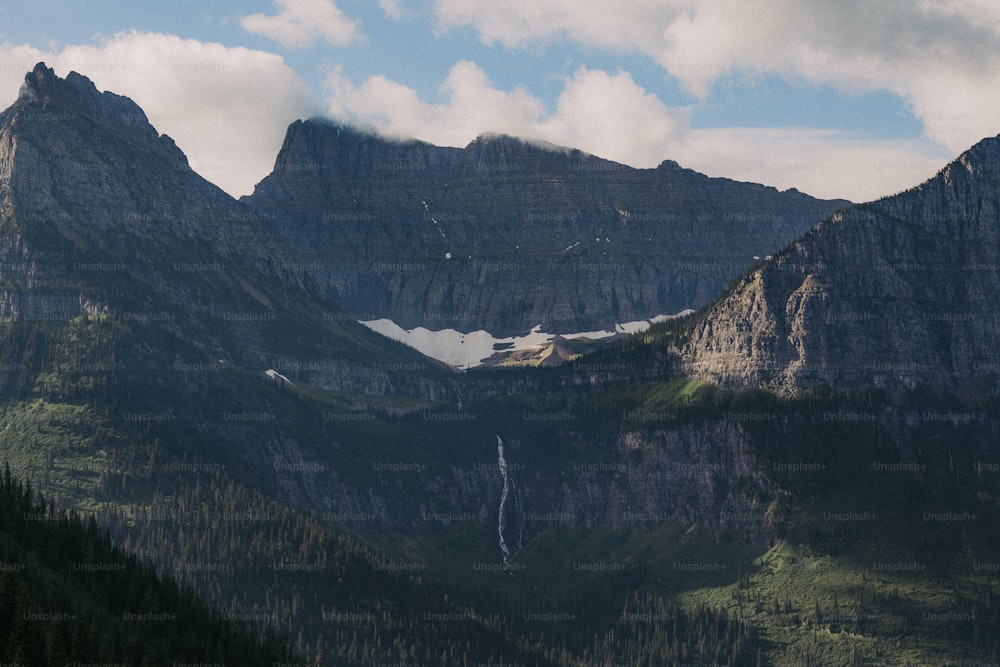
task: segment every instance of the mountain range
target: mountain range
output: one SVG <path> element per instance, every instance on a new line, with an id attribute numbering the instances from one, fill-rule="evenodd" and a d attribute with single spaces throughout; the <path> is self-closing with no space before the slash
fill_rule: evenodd
<path id="1" fill-rule="evenodd" d="M 321 664 L 539 664 L 970 664 L 1000 655 L 1000 605 L 992 591 L 1000 555 L 997 413 L 998 142 L 988 138 L 917 189 L 858 206 L 699 175 L 670 162 L 641 171 L 572 150 L 487 134 L 460 150 L 392 139 L 317 119 L 292 123 L 272 174 L 239 202 L 198 176 L 172 141 L 154 130 L 139 107 L 72 72 L 62 79 L 40 62 L 0 120 L 0 448 L 13 470 L 62 506 L 92 513 L 122 546 L 199 592 L 226 615 L 288 634 L 295 654 Z M 585 353 L 557 336 L 542 367 L 456 370 L 370 331 L 357 320 L 511 336 L 539 327 L 557 335 L 698 309 Z"/>
<path id="2" fill-rule="evenodd" d="M 438 147 L 416 141 L 392 140 L 319 118 L 291 124 L 273 170 L 243 202 L 268 220 L 304 262 L 319 289 L 362 320 L 390 319 L 404 329 L 485 331 L 499 338 L 526 333 L 536 327 L 559 334 L 611 329 L 617 324 L 674 314 L 706 304 L 757 258 L 775 252 L 847 201 L 819 201 L 801 193 L 705 176 L 665 160 L 657 169 L 635 169 L 575 150 L 498 135 L 482 135 L 463 149 Z"/>

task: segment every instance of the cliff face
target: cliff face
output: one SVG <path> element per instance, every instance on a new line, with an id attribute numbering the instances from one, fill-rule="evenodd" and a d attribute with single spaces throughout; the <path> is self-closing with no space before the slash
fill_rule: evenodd
<path id="1" fill-rule="evenodd" d="M 701 318 L 684 353 L 686 367 L 693 376 L 729 387 L 766 386 L 789 392 L 799 387 L 826 385 L 842 388 L 875 387 L 902 389 L 918 386 L 959 386 L 977 384 L 999 373 L 996 354 L 1000 340 L 1000 308 L 996 299 L 1000 283 L 1000 139 L 982 141 L 921 186 L 904 193 L 832 215 L 776 258 L 744 276 L 739 285 Z"/>
<path id="2" fill-rule="evenodd" d="M 418 142 L 396 142 L 319 120 L 292 123 L 273 171 L 245 201 L 270 220 L 303 259 L 318 287 L 361 319 L 389 318 L 405 328 L 484 330 L 498 336 L 521 335 L 540 323 L 549 332 L 588 331 L 704 305 L 758 257 L 771 253 L 847 202 L 820 201 L 795 192 L 707 177 L 665 161 L 658 169 L 638 170 L 576 151 L 497 135 L 483 135 L 463 149 L 441 148 Z"/>
<path id="3" fill-rule="evenodd" d="M 469 522 L 497 527 L 503 499 L 504 535 L 512 551 L 547 529 L 556 527 L 625 529 L 651 527 L 673 519 L 685 526 L 699 525 L 741 540 L 759 540 L 769 527 L 765 509 L 780 493 L 755 451 L 759 444 L 740 424 L 720 420 L 659 430 L 622 430 L 601 443 L 601 460 L 581 458 L 569 443 L 581 443 L 571 428 L 558 434 L 566 449 L 541 458 L 531 452 L 545 444 L 528 434 L 509 434 L 504 437 L 506 482 L 499 469 L 495 436 L 470 437 L 465 446 L 479 454 L 471 462 L 467 451 L 457 455 L 463 460 L 450 463 L 440 454 L 418 462 L 385 464 L 368 484 L 341 474 L 344 465 L 307 463 L 299 467 L 315 473 L 288 477 L 286 491 L 297 503 L 355 518 L 358 526 L 367 530 L 398 531 L 410 534 L 432 534 L 449 525 Z M 309 461 L 309 455 L 300 452 L 289 459 Z M 329 461 L 343 456 L 328 453 Z"/>
<path id="4" fill-rule="evenodd" d="M 189 234 L 198 231 L 191 223 L 214 218 L 203 213 L 214 212 L 223 198 L 209 194 L 218 190 L 195 175 L 188 166 L 186 158 L 169 137 L 156 133 L 140 108 L 127 98 L 98 92 L 90 80 L 72 71 L 65 79 L 57 77 L 52 70 L 40 64 L 26 76 L 17 102 L 0 116 L 0 163 L 5 182 L 4 193 L 9 205 L 16 206 L 26 223 L 45 223 L 79 232 L 108 233 L 123 229 L 140 236 L 186 229 Z M 116 207 L 94 206 L 89 210 L 80 210 L 88 200 L 96 203 L 115 201 Z M 179 199 L 176 191 L 193 189 L 199 196 Z M 160 177 L 142 179 L 155 167 Z"/>
<path id="5" fill-rule="evenodd" d="M 398 391 L 435 397 L 443 388 L 438 380 L 384 371 L 395 363 L 430 369 L 421 358 L 372 335 L 331 303 L 314 293 L 292 250 L 264 218 L 195 174 L 171 138 L 157 133 L 139 107 L 127 98 L 97 90 L 89 79 L 74 72 L 62 79 L 42 63 L 26 75 L 18 100 L 0 115 L 0 319 L 63 322 L 82 315 L 101 315 L 142 333 L 134 353 L 150 358 L 143 364 L 169 370 L 179 355 L 219 360 L 260 371 L 277 367 L 295 379 L 331 389 L 385 394 Z"/>
<path id="6" fill-rule="evenodd" d="M 9 277 L 25 272 L 33 283 L 62 281 L 70 274 L 116 273 L 145 278 L 179 255 L 169 247 L 198 244 L 204 257 L 210 254 L 231 264 L 247 236 L 257 238 L 265 248 L 277 240 L 249 223 L 248 212 L 188 168 L 187 159 L 168 136 L 158 134 L 139 107 L 127 98 L 98 91 L 88 79 L 72 71 L 64 80 L 41 63 L 26 75 L 18 100 L 0 116 L 0 196 L 3 202 L 5 255 L 13 264 Z M 264 253 L 251 246 L 247 266 L 259 261 Z"/>

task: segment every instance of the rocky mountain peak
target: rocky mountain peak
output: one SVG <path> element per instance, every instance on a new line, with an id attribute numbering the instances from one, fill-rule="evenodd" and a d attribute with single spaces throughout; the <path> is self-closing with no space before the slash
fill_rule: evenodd
<path id="1" fill-rule="evenodd" d="M 44 62 L 38 62 L 31 72 L 26 73 L 24 82 L 19 93 L 19 98 L 33 101 L 44 95 L 46 91 L 51 90 L 54 80 L 57 79 L 53 69 L 47 67 Z"/>
<path id="2" fill-rule="evenodd" d="M 369 128 L 347 125 L 323 118 L 310 118 L 306 120 L 297 120 L 290 124 L 275 163 L 274 172 L 297 182 L 328 183 L 359 173 L 365 173 L 373 177 L 383 177 L 404 172 L 426 169 L 425 160 L 434 160 L 435 147 L 413 139 L 388 139 L 378 136 Z M 257 185 L 267 187 L 268 179 Z"/>
<path id="3" fill-rule="evenodd" d="M 48 123 L 53 121 L 62 123 L 80 117 L 104 129 L 125 134 L 131 141 L 146 144 L 164 152 L 176 163 L 187 165 L 187 159 L 169 136 L 159 134 L 151 124 L 142 109 L 130 98 L 109 92 L 100 92 L 90 78 L 73 71 L 62 79 L 43 62 L 39 62 L 26 76 L 13 109 L 24 121 Z"/>
<path id="4" fill-rule="evenodd" d="M 955 162 L 969 167 L 970 171 L 974 171 L 975 167 L 980 167 L 991 164 L 1000 164 L 1000 135 L 986 138 L 981 140 L 960 156 Z"/>
<path id="5" fill-rule="evenodd" d="M 168 136 L 159 134 L 140 107 L 128 97 L 98 90 L 92 80 L 73 71 L 63 79 L 42 61 L 26 74 L 17 101 L 0 115 L 0 192 L 12 205 L 11 229 L 16 227 L 26 243 L 32 238 L 65 237 L 84 250 L 109 252 L 111 245 L 120 243 L 124 252 L 130 241 L 117 233 L 124 230 L 150 238 L 199 235 L 227 245 L 228 228 L 240 220 L 239 208 L 233 200 L 192 171 L 184 154 Z M 177 197 L 179 191 L 199 192 L 199 196 Z M 223 211 L 229 212 L 230 220 L 224 218 Z"/>
<path id="6" fill-rule="evenodd" d="M 934 176 L 923 183 L 896 196 L 908 195 L 925 192 L 940 183 L 947 187 L 953 187 L 960 182 L 982 181 L 989 186 L 994 186 L 1000 179 L 1000 134 L 999 136 L 982 139 L 945 166 Z M 884 197 L 881 201 L 897 198 Z"/>
<path id="7" fill-rule="evenodd" d="M 995 352 L 1000 330 L 1000 313 L 995 296 L 1000 287 L 1000 141 L 991 138 L 976 145 L 921 185 L 897 195 L 835 212 L 794 244 L 745 277 L 698 321 L 684 353 L 692 375 L 728 387 L 770 386 L 784 392 L 812 386 L 906 389 L 918 386 L 974 386 L 996 376 Z"/>
<path id="8" fill-rule="evenodd" d="M 910 192 L 915 193 L 926 192 L 928 188 L 943 187 L 955 193 L 960 192 L 972 196 L 982 192 L 984 188 L 988 191 L 995 189 L 1000 178 L 1000 137 L 993 137 L 980 141 L 942 169 L 935 177 Z"/>
<path id="9" fill-rule="evenodd" d="M 189 358 L 225 359 L 227 364 L 260 370 L 273 369 L 294 383 L 304 380 L 294 369 L 310 367 L 308 382 L 340 391 L 349 387 L 341 380 L 350 376 L 350 389 L 386 392 L 383 372 L 372 373 L 373 358 L 382 361 L 400 352 L 354 322 L 330 316 L 338 312 L 334 303 L 315 299 L 301 280 L 302 265 L 271 230 L 268 218 L 254 213 L 191 170 L 173 143 L 157 134 L 137 105 L 125 96 L 99 92 L 89 79 L 72 73 L 63 80 L 41 63 L 27 75 L 19 100 L 0 115 L 0 267 L 0 322 L 10 319 L 62 322 L 84 315 L 104 315 L 154 333 L 141 347 L 152 362 L 144 368 L 153 375 L 169 368 L 170 360 L 181 348 Z"/>

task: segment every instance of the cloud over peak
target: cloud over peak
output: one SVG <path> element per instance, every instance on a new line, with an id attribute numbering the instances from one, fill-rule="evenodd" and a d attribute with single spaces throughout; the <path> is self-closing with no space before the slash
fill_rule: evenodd
<path id="1" fill-rule="evenodd" d="M 327 80 L 329 114 L 342 120 L 371 126 L 386 135 L 421 139 L 435 144 L 460 147 L 484 132 L 496 132 L 573 147 L 601 157 L 637 167 L 654 167 L 666 158 L 710 175 L 763 183 L 785 189 L 794 187 L 816 196 L 864 201 L 909 187 L 932 175 L 948 157 L 915 140 L 870 140 L 839 132 L 802 128 L 765 129 L 755 128 L 691 128 L 691 107 L 669 107 L 637 83 L 628 72 L 580 68 L 567 78 L 552 110 L 522 87 L 507 91 L 497 88 L 478 64 L 465 60 L 454 65 L 440 89 L 445 101 L 431 103 L 421 98 L 417 91 L 383 76 L 373 76 L 357 85 L 338 69 Z"/>
<path id="2" fill-rule="evenodd" d="M 637 166 L 656 166 L 686 121 L 686 110 L 668 109 L 653 95 L 644 90 L 626 72 L 610 73 L 580 67 L 565 83 L 553 112 L 548 113 L 543 102 L 521 87 L 506 91 L 496 88 L 482 69 L 471 61 L 461 61 L 453 66 L 440 88 L 447 101 L 432 104 L 422 100 L 416 91 L 380 76 L 371 77 L 358 86 L 337 70 L 328 80 L 330 115 L 346 120 L 369 124 L 390 135 L 413 137 L 442 145 L 463 146 L 480 134 L 490 132 L 546 141 L 583 150 L 602 157 Z"/>

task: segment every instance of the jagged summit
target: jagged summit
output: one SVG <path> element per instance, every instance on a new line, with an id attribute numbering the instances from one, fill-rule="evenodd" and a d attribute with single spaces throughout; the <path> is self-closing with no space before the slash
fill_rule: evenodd
<path id="1" fill-rule="evenodd" d="M 44 62 L 38 62 L 31 72 L 26 73 L 24 82 L 19 92 L 19 98 L 31 101 L 35 100 L 49 88 L 52 86 L 52 82 L 57 78 L 53 70 L 47 67 Z"/>
<path id="2" fill-rule="evenodd" d="M 48 228 L 51 221 L 60 220 L 62 227 L 89 235 L 104 229 L 129 227 L 190 235 L 194 217 L 185 211 L 211 206 L 231 206 L 231 198 L 218 196 L 222 192 L 192 171 L 184 154 L 168 136 L 159 134 L 140 107 L 128 97 L 98 90 L 90 79 L 73 71 L 63 79 L 44 63 L 38 63 L 25 77 L 18 99 L 0 115 L 0 176 L 5 194 L 20 213 L 17 222 Z M 182 201 L 170 194 L 188 188 L 204 193 L 204 197 Z M 206 237 L 217 236 L 217 225 L 202 230 Z M 98 206 L 97 202 L 115 201 L 115 206 Z M 93 240 L 98 243 L 109 243 L 107 236 Z"/>
<path id="3" fill-rule="evenodd" d="M 1000 135 L 982 139 L 940 170 L 936 175 L 920 185 L 901 194 L 903 195 L 923 192 L 930 188 L 945 186 L 954 193 L 961 192 L 963 188 L 975 188 L 978 193 L 983 187 L 990 191 L 995 190 L 1000 182 Z"/>
<path id="4" fill-rule="evenodd" d="M 969 148 L 942 170 L 944 172 L 957 165 L 961 165 L 971 171 L 977 166 L 983 166 L 987 164 L 1000 164 L 1000 134 L 992 137 L 985 137 Z M 998 174 L 994 173 L 992 177 L 997 178 Z"/>
<path id="5" fill-rule="evenodd" d="M 85 114 L 95 119 L 106 119 L 114 118 L 136 125 L 148 125 L 148 120 L 141 108 L 128 98 L 108 92 L 101 93 L 89 78 L 72 70 L 65 78 L 58 77 L 52 68 L 47 67 L 44 62 L 39 62 L 31 71 L 27 73 L 19 93 L 19 100 L 28 104 L 35 103 L 52 110 L 59 109 Z"/>
<path id="6" fill-rule="evenodd" d="M 186 164 L 188 160 L 167 135 L 160 135 L 152 126 L 143 110 L 130 98 L 109 92 L 100 92 L 89 78 L 74 71 L 62 79 L 43 62 L 39 62 L 25 77 L 17 101 L 11 110 L 16 114 L 27 111 L 29 120 L 46 121 L 65 121 L 73 117 L 82 117 L 106 129 L 117 131 L 127 129 L 129 138 L 134 141 L 140 141 L 170 153 L 171 158 Z"/>
<path id="7" fill-rule="evenodd" d="M 385 378 L 367 373 L 372 358 L 391 357 L 399 352 L 347 317 L 336 318 L 337 305 L 305 292 L 302 264 L 274 232 L 268 218 L 255 213 L 191 170 L 179 149 L 153 129 L 142 110 L 127 97 L 99 92 L 88 78 L 74 73 L 62 79 L 41 62 L 27 75 L 19 99 L 0 116 L 0 323 L 5 319 L 59 321 L 98 314 L 146 330 L 158 330 L 155 344 L 143 339 L 152 366 L 168 364 L 171 356 L 162 346 L 193 346 L 208 357 L 259 370 L 276 369 L 297 383 L 303 378 L 288 368 L 306 366 L 290 356 L 302 353 L 325 361 L 311 367 L 309 381 L 330 387 L 351 375 L 353 390 L 363 391 Z"/>

